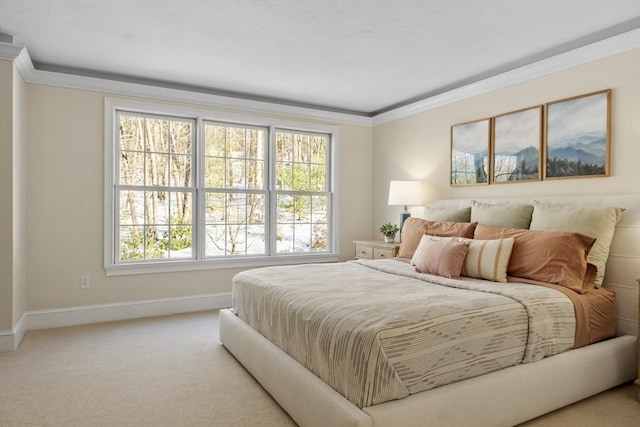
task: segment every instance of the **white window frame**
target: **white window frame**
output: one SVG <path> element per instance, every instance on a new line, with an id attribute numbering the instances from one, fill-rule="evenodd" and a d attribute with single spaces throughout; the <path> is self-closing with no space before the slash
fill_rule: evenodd
<path id="1" fill-rule="evenodd" d="M 105 98 L 104 122 L 105 126 L 104 239 L 104 265 L 107 276 L 195 270 L 259 267 L 263 266 L 320 262 L 334 262 L 339 260 L 339 192 L 336 172 L 339 166 L 338 161 L 339 127 L 331 125 L 303 122 L 244 114 L 222 112 L 151 102 L 123 99 Z M 329 160 L 330 173 L 327 179 L 329 198 L 329 208 L 331 215 L 328 236 L 328 251 L 320 253 L 304 253 L 278 254 L 272 251 L 267 255 L 254 256 L 250 255 L 205 258 L 201 234 L 204 229 L 204 193 L 202 164 L 201 159 L 204 147 L 204 121 L 235 123 L 241 125 L 267 127 L 269 131 L 270 148 L 265 165 L 268 171 L 268 199 L 275 195 L 273 166 L 275 163 L 272 151 L 276 129 L 289 129 L 302 132 L 323 133 L 330 135 Z M 117 138 L 116 131 L 117 111 L 123 110 L 136 113 L 177 117 L 196 120 L 195 139 L 195 179 L 197 196 L 192 209 L 197 210 L 194 227 L 195 259 L 158 260 L 118 263 L 116 259 L 117 253 L 117 203 L 115 199 L 117 170 L 119 163 L 116 157 L 117 149 Z M 275 233 L 275 220 L 271 213 L 272 202 L 268 208 L 269 234 L 268 246 L 273 247 L 272 240 Z"/>

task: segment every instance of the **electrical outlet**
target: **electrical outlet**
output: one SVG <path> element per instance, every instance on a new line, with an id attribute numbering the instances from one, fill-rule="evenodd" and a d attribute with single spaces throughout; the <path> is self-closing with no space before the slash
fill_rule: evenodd
<path id="1" fill-rule="evenodd" d="M 80 288 L 82 289 L 86 289 L 90 288 L 90 278 L 87 274 L 87 276 L 81 276 L 80 279 Z"/>

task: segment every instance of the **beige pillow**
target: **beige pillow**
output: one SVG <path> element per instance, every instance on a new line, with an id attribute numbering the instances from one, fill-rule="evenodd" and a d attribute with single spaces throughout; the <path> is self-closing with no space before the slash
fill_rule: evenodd
<path id="1" fill-rule="evenodd" d="M 505 238 L 507 239 L 479 240 L 470 239 L 469 248 L 461 274 L 465 276 L 506 283 L 508 267 L 515 239 L 513 238 Z"/>
<path id="2" fill-rule="evenodd" d="M 470 222 L 471 208 L 472 207 L 468 207 L 459 209 L 443 209 L 426 207 L 424 211 L 424 218 L 428 220 L 435 221 L 462 222 Z"/>
<path id="3" fill-rule="evenodd" d="M 518 205 L 496 204 L 487 204 L 473 200 L 471 203 L 471 222 L 476 222 L 490 226 L 512 228 L 528 229 L 530 224 L 533 210 L 533 205 Z"/>
<path id="4" fill-rule="evenodd" d="M 415 268 L 417 272 L 432 274 L 452 278 L 456 278 L 460 277 L 462 266 L 469 248 L 469 243 L 457 241 L 450 239 L 435 240 L 428 237 L 431 236 L 424 236 L 421 241 L 416 251 L 419 256 L 415 257 Z"/>
<path id="5" fill-rule="evenodd" d="M 462 267 L 461 275 L 464 276 L 478 278 L 498 282 L 507 283 L 507 271 L 514 242 L 514 238 L 487 240 L 479 240 L 454 237 L 441 237 L 426 235 L 421 239 L 442 240 L 451 240 L 461 242 L 465 242 L 470 246 Z M 418 258 L 422 257 L 419 246 L 411 261 L 414 266 Z"/>
<path id="6" fill-rule="evenodd" d="M 597 274 L 594 284 L 597 288 L 602 285 L 609 251 L 615 228 L 621 217 L 624 209 L 613 207 L 597 207 L 549 205 L 534 201 L 534 208 L 530 228 L 534 230 L 567 230 L 574 231 L 595 237 L 596 241 L 588 256 L 588 261 L 597 267 Z"/>
<path id="7" fill-rule="evenodd" d="M 404 222 L 401 235 L 401 243 L 397 257 L 402 258 L 411 259 L 413 256 L 420 242 L 423 235 L 427 234 L 440 236 L 473 238 L 476 223 L 468 223 L 446 222 L 430 221 L 419 218 L 411 217 Z"/>
<path id="8" fill-rule="evenodd" d="M 492 239 L 513 237 L 515 239 L 508 268 L 508 275 L 517 277 L 562 285 L 580 293 L 585 293 L 589 278 L 587 268 L 587 256 L 596 238 L 575 232 L 552 230 L 548 231 L 490 227 L 479 223 L 475 231 L 475 239 Z"/>

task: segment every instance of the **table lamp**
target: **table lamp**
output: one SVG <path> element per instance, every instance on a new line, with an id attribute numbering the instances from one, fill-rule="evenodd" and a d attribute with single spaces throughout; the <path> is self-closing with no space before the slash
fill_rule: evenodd
<path id="1" fill-rule="evenodd" d="M 390 181 L 388 205 L 401 205 L 405 207 L 401 214 L 400 227 L 400 239 L 402 235 L 402 227 L 405 220 L 411 216 L 408 210 L 408 205 L 422 205 L 422 185 L 421 181 L 401 181 L 393 180 Z"/>

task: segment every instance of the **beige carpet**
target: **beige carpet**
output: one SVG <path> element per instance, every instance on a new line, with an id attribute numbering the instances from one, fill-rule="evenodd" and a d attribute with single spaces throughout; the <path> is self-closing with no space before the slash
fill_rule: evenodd
<path id="1" fill-rule="evenodd" d="M 258 384 L 219 343 L 217 311 L 28 332 L 17 352 L 0 354 L 0 427 L 26 426 L 83 426 L 295 426 L 293 422 Z M 633 385 L 627 384 L 529 422 L 525 426 L 640 426 L 640 404 L 636 401 Z"/>

